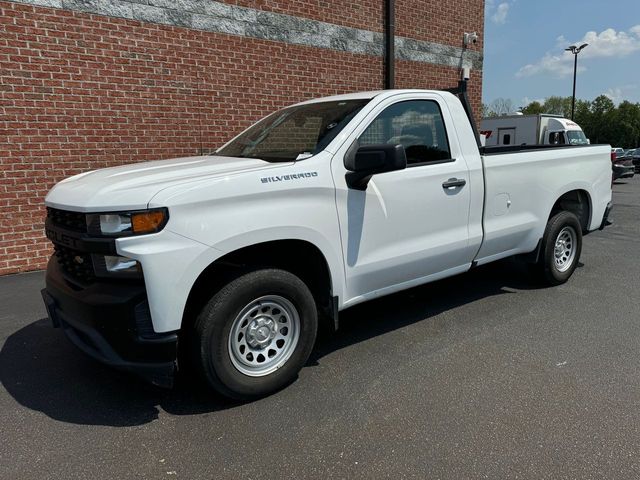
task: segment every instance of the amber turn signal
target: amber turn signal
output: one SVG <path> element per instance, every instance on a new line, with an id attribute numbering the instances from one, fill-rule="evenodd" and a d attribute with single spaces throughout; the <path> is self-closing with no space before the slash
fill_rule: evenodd
<path id="1" fill-rule="evenodd" d="M 156 210 L 132 214 L 132 231 L 137 234 L 142 233 L 151 233 L 160 230 L 164 224 L 166 219 L 165 212 L 164 210 Z"/>

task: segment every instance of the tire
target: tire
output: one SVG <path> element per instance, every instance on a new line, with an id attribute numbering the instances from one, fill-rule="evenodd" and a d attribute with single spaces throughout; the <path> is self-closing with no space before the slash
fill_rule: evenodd
<path id="1" fill-rule="evenodd" d="M 577 267 L 582 247 L 582 229 L 579 220 L 572 212 L 562 211 L 551 217 L 547 224 L 543 238 L 539 260 L 534 266 L 534 270 L 543 283 L 550 286 L 555 286 L 565 283 L 571 276 Z"/>
<path id="2" fill-rule="evenodd" d="M 317 334 L 318 316 L 315 301 L 308 287 L 298 277 L 287 271 L 276 269 L 262 269 L 245 274 L 228 283 L 211 298 L 198 316 L 193 329 L 191 346 L 195 368 L 212 388 L 223 395 L 238 400 L 251 400 L 273 393 L 292 382 L 306 362 L 313 348 Z"/>

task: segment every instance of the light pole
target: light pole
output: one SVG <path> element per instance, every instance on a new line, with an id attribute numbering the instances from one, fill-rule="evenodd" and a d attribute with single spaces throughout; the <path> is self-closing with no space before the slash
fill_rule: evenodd
<path id="1" fill-rule="evenodd" d="M 574 120 L 575 105 L 576 91 L 576 85 L 577 63 L 577 57 L 581 50 L 589 45 L 585 43 L 580 46 L 573 45 L 565 49 L 565 51 L 570 51 L 574 56 L 574 65 L 573 88 L 572 103 L 571 112 L 571 120 Z"/>

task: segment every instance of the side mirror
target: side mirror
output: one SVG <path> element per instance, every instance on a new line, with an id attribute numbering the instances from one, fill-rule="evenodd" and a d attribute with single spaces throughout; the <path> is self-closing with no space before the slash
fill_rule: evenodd
<path id="1" fill-rule="evenodd" d="M 376 174 L 405 169 L 407 165 L 406 153 L 404 147 L 398 144 L 390 144 L 370 145 L 359 147 L 357 142 L 354 142 L 345 155 L 344 165 L 348 172 L 345 177 L 348 186 L 355 189 L 361 190 L 365 190 L 372 175 Z"/>

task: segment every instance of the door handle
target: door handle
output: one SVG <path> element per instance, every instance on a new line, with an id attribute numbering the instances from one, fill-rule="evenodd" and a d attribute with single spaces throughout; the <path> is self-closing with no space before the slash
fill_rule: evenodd
<path id="1" fill-rule="evenodd" d="M 451 189 L 459 187 L 464 187 L 462 186 L 466 185 L 466 180 L 462 179 L 452 178 L 450 178 L 442 184 L 442 187 L 446 189 Z"/>

